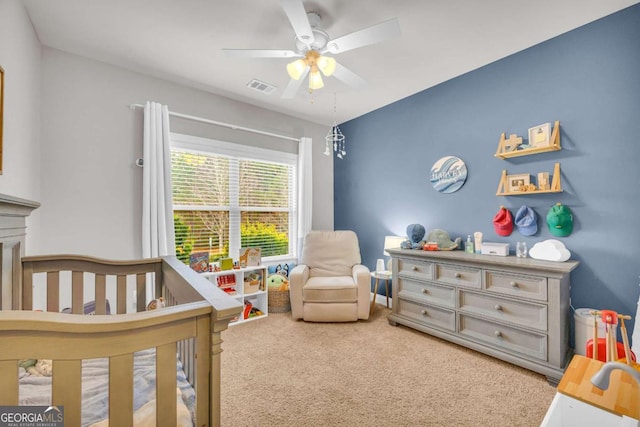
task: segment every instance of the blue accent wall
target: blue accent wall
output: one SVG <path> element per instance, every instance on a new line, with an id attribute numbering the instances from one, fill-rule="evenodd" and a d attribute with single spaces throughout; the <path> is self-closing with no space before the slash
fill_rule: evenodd
<path id="1" fill-rule="evenodd" d="M 525 240 L 530 248 L 534 243 L 555 237 L 547 229 L 545 218 L 550 207 L 560 201 L 574 212 L 574 231 L 569 237 L 559 238 L 581 264 L 572 274 L 571 302 L 574 308 L 588 307 L 613 310 L 635 316 L 640 289 L 640 5 L 636 5 L 342 124 L 341 129 L 346 137 L 348 155 L 344 160 L 334 159 L 335 229 L 352 229 L 358 233 L 364 263 L 373 270 L 377 259 L 383 257 L 384 235 L 405 235 L 407 224 L 420 223 L 428 230 L 439 228 L 447 230 L 452 238 L 482 231 L 485 241 L 510 243 L 512 254 L 517 241 Z M 557 120 L 561 123 L 561 151 L 502 160 L 494 156 L 501 132 L 527 137 L 528 128 Z M 495 196 L 503 169 L 510 174 L 551 172 L 556 161 L 561 163 L 562 193 L 515 196 Z M 539 231 L 534 236 L 526 237 L 515 231 L 508 237 L 497 236 L 491 221 L 502 204 L 514 214 L 523 203 L 537 211 Z M 429 182 L 431 166 L 440 158 L 449 155 L 457 156 L 467 164 L 468 180 L 459 191 L 449 194 L 438 193 Z M 632 321 L 626 323 L 631 335 Z"/>

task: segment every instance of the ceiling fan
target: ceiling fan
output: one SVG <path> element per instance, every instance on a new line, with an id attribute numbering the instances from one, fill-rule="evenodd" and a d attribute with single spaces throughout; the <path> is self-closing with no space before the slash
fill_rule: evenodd
<path id="1" fill-rule="evenodd" d="M 331 40 L 327 33 L 319 27 L 321 18 L 319 14 L 314 12 L 307 13 L 301 0 L 281 0 L 281 4 L 295 33 L 295 50 L 251 49 L 222 49 L 228 57 L 237 58 L 299 58 L 287 64 L 286 70 L 291 78 L 280 98 L 293 98 L 302 84 L 307 75 L 309 75 L 309 92 L 324 87 L 321 73 L 327 77 L 332 76 L 352 87 L 359 88 L 365 85 L 365 81 L 359 76 L 336 61 L 333 56 L 353 49 L 385 41 L 400 35 L 400 27 L 397 19 L 392 19 L 345 35 Z"/>

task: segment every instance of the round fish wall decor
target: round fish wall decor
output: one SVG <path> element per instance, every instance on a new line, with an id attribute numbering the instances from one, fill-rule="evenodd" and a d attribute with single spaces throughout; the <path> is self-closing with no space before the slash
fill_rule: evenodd
<path id="1" fill-rule="evenodd" d="M 447 156 L 438 160 L 431 168 L 431 176 L 430 180 L 431 184 L 438 192 L 445 193 L 452 193 L 458 191 L 464 184 L 467 177 L 467 169 L 465 163 L 457 157 L 453 156 Z"/>

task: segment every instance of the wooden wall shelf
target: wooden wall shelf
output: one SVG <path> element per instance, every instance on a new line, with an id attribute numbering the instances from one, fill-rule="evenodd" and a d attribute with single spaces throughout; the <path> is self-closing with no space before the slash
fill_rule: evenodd
<path id="1" fill-rule="evenodd" d="M 550 145 L 543 147 L 538 147 L 515 150 L 508 151 L 508 148 L 513 141 L 521 141 L 523 137 L 516 137 L 516 135 L 511 135 L 509 139 L 506 139 L 506 134 L 502 132 L 499 142 L 495 157 L 503 159 L 528 155 L 538 154 L 541 153 L 561 150 L 560 139 L 560 122 L 555 120 L 550 139 Z"/>
<path id="2" fill-rule="evenodd" d="M 548 193 L 555 193 L 562 192 L 561 184 L 560 167 L 560 163 L 556 163 L 554 167 L 551 184 L 549 189 L 541 190 L 538 189 L 529 191 L 516 191 L 518 192 L 509 191 L 507 170 L 503 170 L 498 188 L 496 194 L 498 196 L 525 195 Z"/>

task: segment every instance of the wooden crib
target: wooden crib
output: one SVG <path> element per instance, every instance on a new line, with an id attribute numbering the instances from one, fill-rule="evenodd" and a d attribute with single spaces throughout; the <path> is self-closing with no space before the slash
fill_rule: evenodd
<path id="1" fill-rule="evenodd" d="M 0 311 L 0 405 L 19 405 L 19 361 L 25 359 L 51 359 L 53 365 L 51 380 L 51 406 L 64 406 L 65 426 L 81 426 L 82 364 L 85 359 L 108 358 L 108 418 L 111 426 L 128 426 L 133 424 L 133 365 L 134 353 L 147 349 L 155 350 L 155 390 L 156 426 L 175 426 L 177 414 L 176 393 L 176 363 L 181 360 L 188 381 L 195 391 L 195 404 L 192 415 L 196 426 L 216 426 L 220 424 L 220 382 L 221 332 L 227 328 L 229 321 L 240 313 L 242 306 L 173 257 L 127 261 L 111 261 L 75 255 L 37 256 L 21 257 L 24 234 L 13 232 L 25 226 L 15 226 L 15 218 L 8 218 L 0 213 L 0 247 L 5 258 L 0 266 L 3 291 L 10 286 L 11 308 Z M 153 280 L 154 298 L 164 296 L 167 307 L 146 312 L 148 280 Z M 60 289 L 70 287 L 63 282 L 70 276 L 71 314 L 61 313 Z M 43 312 L 33 310 L 34 294 L 46 293 L 46 307 Z M 95 315 L 83 315 L 88 286 L 95 305 Z M 112 314 L 106 316 L 108 295 L 115 293 L 117 301 L 111 301 Z M 13 260 L 6 261 L 6 253 L 14 255 Z M 135 304 L 136 312 L 127 313 Z M 0 197 L 0 211 L 5 200 Z M 7 274 L 7 265 L 12 271 Z M 12 206 L 16 199 L 10 199 Z"/>

